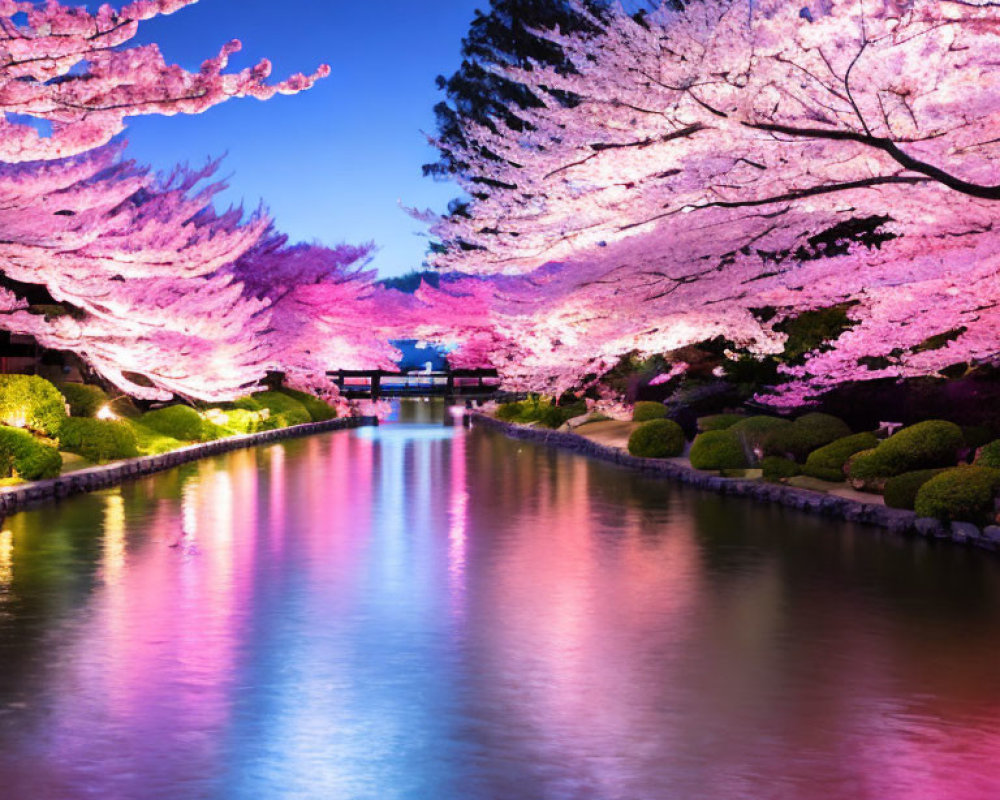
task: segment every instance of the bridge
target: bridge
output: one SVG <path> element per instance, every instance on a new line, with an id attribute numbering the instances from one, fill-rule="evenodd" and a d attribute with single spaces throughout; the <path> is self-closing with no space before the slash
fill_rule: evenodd
<path id="1" fill-rule="evenodd" d="M 484 400 L 492 397 L 499 392 L 499 379 L 496 369 L 478 369 L 471 370 L 391 372 L 382 370 L 364 371 L 337 370 L 327 372 L 328 376 L 335 382 L 343 396 L 349 399 L 412 398 L 439 397 L 456 400 Z"/>

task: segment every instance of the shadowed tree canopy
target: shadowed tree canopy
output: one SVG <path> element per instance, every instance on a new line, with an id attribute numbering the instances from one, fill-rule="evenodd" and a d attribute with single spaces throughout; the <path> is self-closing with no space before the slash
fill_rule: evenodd
<path id="1" fill-rule="evenodd" d="M 437 131 L 435 142 L 441 153 L 439 161 L 424 166 L 425 176 L 447 177 L 468 167 L 468 163 L 456 152 L 468 146 L 463 129 L 470 123 L 492 127 L 494 119 L 500 119 L 510 130 L 522 130 L 524 124 L 517 114 L 518 110 L 541 107 L 542 102 L 530 88 L 493 71 L 497 67 L 531 68 L 532 63 L 550 66 L 558 70 L 574 69 L 558 44 L 537 35 L 533 31 L 558 29 L 565 33 L 594 32 L 592 24 L 574 8 L 570 0 L 491 0 L 489 12 L 478 11 L 462 44 L 463 63 L 451 77 L 439 76 L 436 82 L 447 98 L 435 107 Z M 584 7 L 600 18 L 610 6 L 608 0 L 585 0 Z M 572 94 L 562 94 L 563 102 L 573 103 Z"/>

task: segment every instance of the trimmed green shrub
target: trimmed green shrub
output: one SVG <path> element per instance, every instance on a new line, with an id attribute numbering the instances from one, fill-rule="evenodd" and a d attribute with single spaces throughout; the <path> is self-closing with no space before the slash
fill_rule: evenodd
<path id="1" fill-rule="evenodd" d="M 953 466 L 956 462 L 958 452 L 964 445 L 961 429 L 953 423 L 941 420 L 929 420 L 902 429 L 879 446 L 887 462 L 896 474 L 914 469 L 923 468 Z"/>
<path id="2" fill-rule="evenodd" d="M 268 414 L 265 420 L 265 429 L 269 430 L 308 423 L 313 420 L 305 407 L 296 399 L 280 392 L 274 391 L 256 392 L 249 397 L 239 399 L 235 402 L 236 407 L 252 411 L 261 411 L 266 410 Z"/>
<path id="3" fill-rule="evenodd" d="M 801 470 L 800 466 L 794 461 L 789 459 L 775 456 L 770 456 L 763 459 L 761 463 L 763 474 L 763 478 L 768 481 L 777 482 L 799 475 Z"/>
<path id="4" fill-rule="evenodd" d="M 298 401 L 305 407 L 313 422 L 317 422 L 326 421 L 337 417 L 337 410 L 320 398 L 311 394 L 292 389 L 283 386 L 279 391 L 284 394 Z"/>
<path id="5" fill-rule="evenodd" d="M 0 424 L 26 428 L 32 431 L 52 436 L 56 435 L 62 422 L 67 416 L 65 399 L 52 383 L 36 376 L 22 375 L 0 375 Z"/>
<path id="6" fill-rule="evenodd" d="M 697 425 L 699 432 L 704 432 L 729 429 L 735 424 L 747 419 L 746 415 L 731 413 L 710 415 L 698 418 Z"/>
<path id="7" fill-rule="evenodd" d="M 628 450 L 631 455 L 644 458 L 664 458 L 680 456 L 684 451 L 685 437 L 682 428 L 675 422 L 665 419 L 655 419 L 640 424 L 632 433 L 628 442 Z"/>
<path id="8" fill-rule="evenodd" d="M 72 417 L 65 420 L 60 428 L 59 437 L 60 448 L 83 457 L 96 463 L 139 456 L 136 434 L 127 423 L 115 421 Z"/>
<path id="9" fill-rule="evenodd" d="M 5 477 L 18 477 L 24 480 L 37 480 L 57 477 L 61 473 L 62 459 L 56 448 L 37 439 L 29 431 L 10 427 L 0 427 L 0 473 Z"/>
<path id="10" fill-rule="evenodd" d="M 652 420 L 666 419 L 667 415 L 667 409 L 662 403 L 651 401 L 640 401 L 635 404 L 633 411 L 632 421 L 637 422 L 646 422 Z"/>
<path id="11" fill-rule="evenodd" d="M 198 412 L 188 406 L 174 405 L 145 413 L 138 420 L 141 425 L 151 430 L 180 441 L 193 442 L 209 441 L 221 437 L 224 433 L 220 427 L 203 419 Z"/>
<path id="12" fill-rule="evenodd" d="M 852 485 L 859 490 L 880 493 L 884 490 L 885 483 L 892 473 L 884 454 L 880 454 L 878 447 L 858 452 L 848 459 L 845 470 Z"/>
<path id="13" fill-rule="evenodd" d="M 74 417 L 92 418 L 108 401 L 108 395 L 100 387 L 92 385 L 79 383 L 63 383 L 55 385 L 70 407 L 70 414 Z"/>
<path id="14" fill-rule="evenodd" d="M 860 433 L 845 437 L 817 449 L 810 453 L 803 468 L 803 473 L 808 476 L 823 480 L 835 482 L 845 480 L 844 466 L 852 456 L 859 452 L 875 448 L 878 444 L 878 438 L 873 433 Z"/>
<path id="15" fill-rule="evenodd" d="M 495 415 L 497 419 L 506 422 L 516 422 L 521 414 L 523 409 L 522 402 L 512 402 L 499 405 L 496 410 Z"/>
<path id="16" fill-rule="evenodd" d="M 884 489 L 884 497 L 885 505 L 891 508 L 913 510 L 917 494 L 920 488 L 931 479 L 945 470 L 939 469 L 929 469 L 908 472 L 891 478 L 886 482 Z"/>
<path id="17" fill-rule="evenodd" d="M 555 429 L 560 427 L 570 419 L 587 413 L 586 401 L 581 400 L 568 406 L 557 406 L 547 399 L 535 396 L 526 400 L 514 403 L 504 404 L 498 407 L 496 414 L 497 418 L 503 421 L 523 424 L 536 423 L 544 427 Z"/>
<path id="18" fill-rule="evenodd" d="M 1000 487 L 1000 470 L 985 467 L 963 466 L 946 470 L 928 481 L 918 490 L 914 508 L 919 516 L 936 518 L 946 522 L 963 521 L 981 524 L 993 522 L 995 498 Z"/>
<path id="19" fill-rule="evenodd" d="M 813 450 L 852 434 L 849 426 L 837 417 L 821 413 L 809 413 L 793 421 L 791 425 L 778 428 L 771 433 L 764 442 L 765 452 L 772 455 L 787 456 L 797 461 L 804 461 Z"/>
<path id="20" fill-rule="evenodd" d="M 704 470 L 714 470 L 743 469 L 749 466 L 743 444 L 738 436 L 729 430 L 709 431 L 698 435 L 693 442 L 690 453 L 690 460 L 693 467 Z"/>
<path id="21" fill-rule="evenodd" d="M 185 446 L 187 443 L 166 435 L 150 428 L 133 419 L 129 419 L 124 421 L 132 430 L 136 438 L 139 453 L 143 455 L 159 455 Z"/>
<path id="22" fill-rule="evenodd" d="M 974 462 L 976 466 L 995 468 L 1000 468 L 1000 440 L 998 440 L 982 446 L 977 453 Z"/>
<path id="23" fill-rule="evenodd" d="M 239 408 L 229 409 L 210 408 L 205 412 L 210 421 L 233 434 L 252 434 L 266 429 L 262 413 Z"/>
<path id="24" fill-rule="evenodd" d="M 786 428 L 790 428 L 792 424 L 789 420 L 777 417 L 759 415 L 745 418 L 729 427 L 728 431 L 734 434 L 752 450 L 763 450 L 767 441 L 778 431 Z"/>

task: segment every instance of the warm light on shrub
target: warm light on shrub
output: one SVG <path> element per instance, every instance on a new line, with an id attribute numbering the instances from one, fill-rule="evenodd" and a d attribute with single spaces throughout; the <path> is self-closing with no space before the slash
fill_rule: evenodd
<path id="1" fill-rule="evenodd" d="M 95 418 L 99 420 L 110 421 L 114 421 L 119 419 L 118 415 L 113 412 L 109 405 L 104 405 L 95 413 Z"/>

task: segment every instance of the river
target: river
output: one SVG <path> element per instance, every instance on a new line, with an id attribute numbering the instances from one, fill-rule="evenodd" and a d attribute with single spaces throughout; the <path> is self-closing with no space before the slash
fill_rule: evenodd
<path id="1" fill-rule="evenodd" d="M 1000 558 L 678 487 L 610 465 L 442 422 L 440 407 L 414 403 L 384 427 L 338 432 L 220 456 L 109 490 L 9 517 L 0 533 L 0 796 L 5 800 L 303 798 L 322 800 L 709 800 L 720 799 L 980 800 L 1000 795 Z"/>

